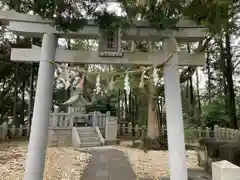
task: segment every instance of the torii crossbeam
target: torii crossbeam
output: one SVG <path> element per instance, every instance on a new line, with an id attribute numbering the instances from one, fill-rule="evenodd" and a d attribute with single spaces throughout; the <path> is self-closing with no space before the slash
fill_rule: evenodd
<path id="1" fill-rule="evenodd" d="M 123 64 L 127 64 L 150 65 L 155 65 L 162 64 L 166 61 L 164 51 L 147 53 L 145 52 L 124 52 L 124 57 L 108 57 L 106 58 L 98 56 L 98 52 L 91 51 L 75 50 L 65 50 L 57 48 L 55 55 L 54 62 L 59 63 L 64 63 L 87 64 L 119 64 L 120 61 Z M 41 55 L 41 48 L 26 49 L 16 48 L 12 48 L 11 55 L 11 60 L 15 61 L 26 62 L 38 62 Z M 181 66 L 203 66 L 205 63 L 205 53 L 198 53 L 190 54 L 186 52 L 178 52 L 177 54 L 179 58 L 178 65 Z"/>
<path id="2" fill-rule="evenodd" d="M 33 37 L 43 37 L 43 40 L 41 49 L 13 49 L 11 56 L 12 60 L 19 61 L 39 61 L 39 66 L 36 95 L 35 100 L 32 123 L 24 180 L 43 180 L 43 176 L 46 150 L 50 111 L 51 109 L 54 74 L 55 65 L 50 61 L 63 62 L 85 63 L 128 64 L 162 64 L 166 58 L 173 54 L 173 55 L 164 65 L 164 79 L 166 106 L 169 158 L 170 176 L 171 180 L 187 180 L 187 171 L 185 151 L 184 134 L 182 110 L 181 98 L 180 79 L 178 68 L 179 65 L 195 66 L 204 64 L 204 54 L 195 54 L 191 55 L 181 52 L 177 53 L 177 41 L 181 41 L 192 42 L 204 39 L 206 35 L 207 29 L 187 20 L 180 21 L 177 25 L 178 30 L 173 30 L 169 29 L 158 31 L 150 26 L 148 22 L 140 22 L 136 23 L 135 27 L 124 30 L 121 38 L 122 40 L 139 41 L 154 41 L 163 40 L 164 46 L 163 51 L 150 54 L 138 53 L 125 53 L 123 57 L 114 58 L 112 57 L 104 58 L 97 56 L 97 52 L 70 51 L 57 49 L 57 39 L 60 37 L 65 38 L 88 39 L 98 39 L 102 37 L 96 24 L 90 20 L 86 26 L 77 32 L 67 32 L 57 31 L 51 20 L 43 20 L 40 16 L 21 14 L 11 11 L 7 12 L 0 12 L 0 19 L 9 26 L 10 31 L 22 36 Z"/>

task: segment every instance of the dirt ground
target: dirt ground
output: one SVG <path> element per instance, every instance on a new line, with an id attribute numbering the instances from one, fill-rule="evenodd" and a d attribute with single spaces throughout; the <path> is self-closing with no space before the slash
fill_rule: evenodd
<path id="1" fill-rule="evenodd" d="M 169 175 L 168 160 L 168 151 L 149 151 L 145 153 L 145 152 L 139 149 L 135 149 L 127 147 L 132 143 L 128 141 L 124 141 L 121 146 L 117 146 L 119 147 L 117 148 L 123 151 L 127 154 L 132 165 L 132 167 L 136 174 L 138 178 L 143 179 L 148 178 L 152 179 L 156 179 L 157 177 Z M 196 169 L 201 168 L 196 164 L 198 164 L 197 153 L 196 151 L 186 151 L 187 159 L 187 164 L 188 168 L 192 168 Z"/>
<path id="2" fill-rule="evenodd" d="M 80 178 L 90 159 L 92 155 L 74 150 L 75 149 L 71 147 L 48 147 L 46 159 L 45 173 L 44 180 L 71 180 L 80 179 Z M 154 178 L 165 175 L 169 175 L 168 164 L 168 151 L 150 151 L 146 153 L 141 150 L 128 147 L 123 143 L 122 145 L 113 147 L 123 151 L 129 159 L 136 174 L 140 178 Z M 27 151 L 27 142 L 17 141 L 19 142 L 6 142 L 0 144 L 0 180 L 23 180 L 24 167 L 25 159 Z M 196 152 L 192 151 L 187 151 L 188 167 L 193 168 L 198 168 L 197 163 L 197 159 Z"/>
<path id="3" fill-rule="evenodd" d="M 44 180 L 72 180 L 79 179 L 82 174 L 88 163 L 91 155 L 77 151 L 70 147 L 60 147 L 62 148 L 54 147 L 48 147 L 46 158 L 45 173 Z M 28 142 L 17 142 L 6 142 L 0 144 L 0 180 L 23 180 L 24 168 L 25 159 L 27 151 L 27 146 Z"/>

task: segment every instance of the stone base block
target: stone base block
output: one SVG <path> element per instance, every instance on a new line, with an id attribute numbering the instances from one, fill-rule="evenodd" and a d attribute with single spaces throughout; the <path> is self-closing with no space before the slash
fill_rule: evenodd
<path id="1" fill-rule="evenodd" d="M 212 163 L 212 173 L 213 179 L 211 180 L 240 180 L 240 168 L 237 166 L 225 160 L 221 161 L 220 161 Z"/>
<path id="2" fill-rule="evenodd" d="M 55 128 L 57 129 L 49 129 L 48 140 L 48 145 L 51 146 L 58 146 L 62 147 L 71 146 L 72 144 L 72 133 L 71 129 L 67 128 L 69 129 L 64 128 L 66 129 L 59 129 Z"/>
<path id="3" fill-rule="evenodd" d="M 105 140 L 105 144 L 108 145 L 119 145 L 120 144 L 120 140 L 118 139 L 114 140 Z"/>

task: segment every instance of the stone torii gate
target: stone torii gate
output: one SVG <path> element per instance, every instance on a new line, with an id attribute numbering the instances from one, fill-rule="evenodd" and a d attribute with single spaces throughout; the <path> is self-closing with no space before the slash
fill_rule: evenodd
<path id="1" fill-rule="evenodd" d="M 177 41 L 183 41 L 192 42 L 202 40 L 206 35 L 207 28 L 198 26 L 192 22 L 187 20 L 180 21 L 177 26 L 179 30 L 166 30 L 158 31 L 150 26 L 147 22 L 138 22 L 134 28 L 130 28 L 123 31 L 117 30 L 111 33 L 99 30 L 96 24 L 91 21 L 82 29 L 77 32 L 65 32 L 57 31 L 51 20 L 44 20 L 37 16 L 33 15 L 21 14 L 11 11 L 0 12 L 0 20 L 7 24 L 10 30 L 20 36 L 33 37 L 43 37 L 42 48 L 28 49 L 12 49 L 11 60 L 17 61 L 40 62 L 38 74 L 37 86 L 29 144 L 24 177 L 25 180 L 42 180 L 43 178 L 49 121 L 50 112 L 52 100 L 52 94 L 55 65 L 49 61 L 64 63 L 86 63 L 109 64 L 136 64 L 151 65 L 164 64 L 164 77 L 166 105 L 167 125 L 169 152 L 169 158 L 170 176 L 171 180 L 187 180 L 187 171 L 185 151 L 184 133 L 180 87 L 180 78 L 178 68 L 179 65 L 198 66 L 204 65 L 204 53 L 190 54 L 183 52 L 177 52 Z M 58 38 L 87 39 L 100 39 L 99 52 L 61 50 L 57 48 L 57 42 Z M 149 53 L 139 52 L 122 52 L 120 44 L 121 40 L 140 41 L 157 41 L 163 39 L 164 45 L 163 51 Z M 111 39 L 110 45 L 106 41 Z M 166 62 L 167 56 L 171 58 Z"/>

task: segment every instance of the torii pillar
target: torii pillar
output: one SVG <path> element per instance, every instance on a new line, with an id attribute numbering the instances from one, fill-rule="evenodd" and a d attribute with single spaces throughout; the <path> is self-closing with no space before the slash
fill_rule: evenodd
<path id="1" fill-rule="evenodd" d="M 24 176 L 24 180 L 43 180 L 45 160 L 46 151 L 48 138 L 48 130 L 51 106 L 52 106 L 52 98 L 54 75 L 55 65 L 51 61 L 55 60 L 55 55 L 57 44 L 57 37 L 53 34 L 44 34 L 42 43 L 41 54 L 38 73 L 37 86 L 34 107 L 32 121 L 30 137 L 28 148 L 28 152 L 26 162 L 25 172 Z"/>
<path id="2" fill-rule="evenodd" d="M 169 157 L 170 179 L 173 180 L 188 180 L 187 174 L 186 155 L 185 151 L 184 132 L 183 120 L 182 111 L 181 92 L 180 85 L 180 78 L 178 66 L 178 61 L 179 61 L 177 53 L 176 54 L 177 48 L 176 38 L 169 38 L 164 40 L 164 46 L 165 58 L 169 57 L 170 54 L 174 53 L 170 60 L 164 65 L 164 77 L 165 97 L 166 115 L 167 123 L 168 145 Z"/>

